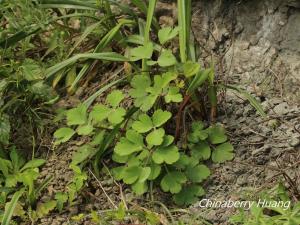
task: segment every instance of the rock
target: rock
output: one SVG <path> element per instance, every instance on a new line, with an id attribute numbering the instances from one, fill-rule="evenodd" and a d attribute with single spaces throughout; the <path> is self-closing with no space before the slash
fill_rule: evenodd
<path id="1" fill-rule="evenodd" d="M 288 113 L 289 111 L 289 107 L 287 103 L 285 102 L 284 102 L 280 103 L 281 104 L 275 106 L 274 108 L 274 112 L 279 115 L 284 115 Z"/>
<path id="2" fill-rule="evenodd" d="M 289 145 L 292 147 L 298 147 L 296 146 L 300 145 L 300 137 L 292 137 L 289 142 Z"/>

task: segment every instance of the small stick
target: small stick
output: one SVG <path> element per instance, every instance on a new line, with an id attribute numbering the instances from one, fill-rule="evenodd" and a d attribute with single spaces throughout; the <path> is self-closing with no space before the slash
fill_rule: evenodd
<path id="1" fill-rule="evenodd" d="M 99 185 L 102 190 L 109 201 L 113 206 L 115 209 L 119 209 L 118 208 L 114 203 L 110 197 L 108 195 L 104 189 L 100 181 L 99 180 L 90 169 L 88 169 L 89 171 L 95 179 Z"/>

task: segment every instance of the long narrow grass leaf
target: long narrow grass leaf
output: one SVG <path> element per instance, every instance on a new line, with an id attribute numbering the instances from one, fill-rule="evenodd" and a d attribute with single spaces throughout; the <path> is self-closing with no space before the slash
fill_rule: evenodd
<path id="1" fill-rule="evenodd" d="M 186 62 L 187 56 L 186 45 L 187 47 L 187 37 L 186 16 L 186 9 L 185 0 L 178 0 L 178 16 L 179 34 L 179 45 L 181 62 Z"/>
<path id="2" fill-rule="evenodd" d="M 16 192 L 15 192 L 10 202 L 8 202 L 5 208 L 5 211 L 2 220 L 1 225 L 9 225 L 14 211 L 17 205 L 19 199 L 22 195 L 24 192 L 24 190 L 22 189 Z"/>
<path id="3" fill-rule="evenodd" d="M 77 9 L 94 10 L 98 10 L 99 8 L 98 6 L 94 4 L 90 4 L 83 1 L 65 0 L 41 0 L 39 1 L 41 6 L 41 7 L 48 8 L 68 8 Z"/>
<path id="4" fill-rule="evenodd" d="M 257 111 L 262 117 L 266 117 L 266 114 L 263 109 L 260 103 L 250 94 L 246 91 L 242 89 L 232 85 L 223 85 L 224 88 L 227 88 L 235 91 L 242 95 L 243 97 L 247 99 L 250 103 Z"/>
<path id="5" fill-rule="evenodd" d="M 112 61 L 123 62 L 128 60 L 127 58 L 117 53 L 111 52 L 106 52 L 102 53 L 88 53 L 78 54 L 66 60 L 51 67 L 47 69 L 46 70 L 45 75 L 46 73 L 46 78 L 49 78 L 56 73 L 62 69 L 73 64 L 80 59 L 94 59 Z"/>
<path id="6" fill-rule="evenodd" d="M 129 20 L 122 20 L 112 29 L 104 36 L 94 50 L 94 53 L 97 53 L 104 49 L 107 45 L 111 43 L 114 38 L 120 30 L 122 26 L 133 23 L 133 21 Z M 74 81 L 70 87 L 71 90 L 75 88 L 78 83 L 84 76 L 88 70 L 91 64 L 91 61 L 90 63 L 86 63 L 82 68 L 79 73 L 76 77 Z"/>

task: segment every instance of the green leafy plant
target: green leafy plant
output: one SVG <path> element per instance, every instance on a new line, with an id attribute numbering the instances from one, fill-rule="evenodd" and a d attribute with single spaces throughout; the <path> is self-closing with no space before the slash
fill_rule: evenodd
<path id="1" fill-rule="evenodd" d="M 285 188 L 282 184 L 278 184 L 276 188 L 274 194 L 274 191 L 270 190 L 261 194 L 262 196 L 260 200 L 264 199 L 264 201 L 270 202 L 274 202 L 274 205 L 267 202 L 266 206 L 260 205 L 255 201 L 249 211 L 245 211 L 244 209 L 240 209 L 238 214 L 231 216 L 230 221 L 233 224 L 239 224 L 252 225 L 256 224 L 281 225 L 296 225 L 300 223 L 300 201 L 296 202 L 292 205 L 289 197 Z"/>
<path id="2" fill-rule="evenodd" d="M 138 4 L 138 8 L 147 13 L 146 21 L 139 23 L 139 34 L 128 35 L 121 43 L 126 45 L 126 53 L 116 61 L 126 61 L 126 65 L 135 71 L 125 71 L 128 79 L 126 93 L 117 88 L 118 82 L 102 87 L 96 95 L 102 94 L 113 86 L 117 86 L 114 90 L 110 90 L 107 94 L 105 103 L 95 105 L 89 109 L 96 96 L 93 96 L 75 108 L 66 111 L 66 122 L 68 126 L 58 129 L 54 134 L 57 144 L 68 141 L 77 134 L 79 136 L 88 136 L 91 141 L 79 148 L 73 156 L 72 164 L 83 166 L 92 159 L 95 173 L 99 175 L 99 165 L 101 157 L 111 152 L 113 161 L 120 165 L 112 168 L 115 178 L 130 186 L 136 194 L 143 194 L 154 187 L 159 187 L 165 192 L 170 192 L 175 202 L 181 205 L 190 205 L 206 192 L 200 184 L 211 175 L 206 162 L 221 163 L 234 158 L 233 147 L 229 142 L 224 127 L 214 123 L 217 110 L 217 92 L 226 86 L 216 83 L 213 65 L 209 68 L 202 68 L 197 61 L 199 57 L 195 51 L 196 47 L 190 29 L 191 1 L 178 0 L 178 27 L 167 27 L 159 28 L 155 25 L 154 12 L 156 1 L 150 0 L 147 9 L 144 4 Z M 173 51 L 172 44 L 179 36 L 179 52 Z M 259 108 L 257 101 L 250 95 L 246 96 L 254 107 Z M 187 110 L 191 116 L 188 125 L 183 117 L 183 112 Z M 202 107 L 206 104 L 211 112 L 209 117 L 198 116 L 205 114 L 207 109 Z M 131 103 L 129 107 L 119 106 L 127 102 Z M 57 70 L 63 68 L 64 61 Z M 206 97 L 199 98 L 202 94 Z"/>
<path id="3" fill-rule="evenodd" d="M 36 179 L 37 179 L 39 175 L 39 171 L 38 167 L 42 166 L 46 161 L 42 159 L 35 159 L 25 162 L 25 160 L 18 152 L 15 148 L 12 148 L 9 153 L 10 157 L 10 160 L 0 157 L 0 169 L 1 173 L 0 175 L 3 181 L 2 186 L 9 188 L 15 188 L 19 184 L 23 185 L 28 201 L 29 205 L 34 206 L 36 202 L 38 195 L 40 191 L 40 188 L 36 187 L 34 183 Z"/>

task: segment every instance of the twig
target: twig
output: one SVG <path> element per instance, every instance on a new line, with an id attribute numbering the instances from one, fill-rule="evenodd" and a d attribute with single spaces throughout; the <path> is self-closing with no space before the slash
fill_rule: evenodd
<path id="1" fill-rule="evenodd" d="M 115 209 L 119 209 L 118 208 L 114 203 L 110 197 L 108 195 L 102 185 L 100 181 L 90 169 L 88 169 L 89 171 L 97 182 L 104 193 L 108 200 L 112 205 Z"/>

